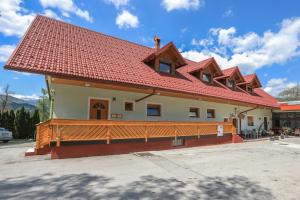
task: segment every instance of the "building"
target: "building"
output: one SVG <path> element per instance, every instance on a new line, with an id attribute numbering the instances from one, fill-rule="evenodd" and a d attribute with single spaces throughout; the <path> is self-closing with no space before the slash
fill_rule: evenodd
<path id="1" fill-rule="evenodd" d="M 237 66 L 222 71 L 213 57 L 199 62 L 194 62 L 183 58 L 172 41 L 161 48 L 159 37 L 155 37 L 155 47 L 151 48 L 89 30 L 42 16 L 37 16 L 30 26 L 21 42 L 10 58 L 5 67 L 7 69 L 40 74 L 45 76 L 51 100 L 51 111 L 53 120 L 51 132 L 60 140 L 84 140 L 74 136 L 79 132 L 86 132 L 87 128 L 74 130 L 75 126 L 84 126 L 82 121 L 78 124 L 78 120 L 87 120 L 94 123 L 104 123 L 103 120 L 115 121 L 115 126 L 127 123 L 146 123 L 138 126 L 147 127 L 147 123 L 168 126 L 172 126 L 176 140 L 180 131 L 176 127 L 185 127 L 180 137 L 190 137 L 194 134 L 186 135 L 190 128 L 200 124 L 209 124 L 214 127 L 214 131 L 210 131 L 208 127 L 197 128 L 198 132 L 204 130 L 203 134 L 214 133 L 213 140 L 208 143 L 217 143 L 216 126 L 223 121 L 224 128 L 228 125 L 230 137 L 224 140 L 229 141 L 234 133 L 229 126 L 234 125 L 238 132 L 247 129 L 259 129 L 264 122 L 266 130 L 272 127 L 272 110 L 280 108 L 276 100 L 262 89 L 258 77 L 254 74 L 243 76 Z M 108 138 L 106 144 L 110 144 L 111 138 L 124 133 L 124 130 L 117 133 L 106 128 L 106 135 L 100 138 Z M 137 127 L 127 130 L 128 134 L 119 138 L 129 139 L 135 135 Z M 171 127 L 163 129 L 161 137 L 167 137 L 172 128 Z M 149 131 L 145 128 L 145 139 L 147 142 Z M 188 138 L 179 143 L 188 144 Z M 56 145 L 60 148 L 60 141 L 56 141 Z M 61 119 L 69 119 L 63 123 Z M 67 124 L 69 128 L 61 128 Z M 63 136 L 59 136 L 60 132 L 64 132 Z M 149 136 L 154 139 L 159 136 Z M 150 134 L 160 132 L 156 130 Z"/>
<path id="2" fill-rule="evenodd" d="M 280 102 L 280 110 L 275 110 L 273 113 L 273 125 L 274 129 L 280 129 L 284 127 L 284 128 L 299 129 L 300 127 L 300 101 L 289 101 L 287 102 Z"/>

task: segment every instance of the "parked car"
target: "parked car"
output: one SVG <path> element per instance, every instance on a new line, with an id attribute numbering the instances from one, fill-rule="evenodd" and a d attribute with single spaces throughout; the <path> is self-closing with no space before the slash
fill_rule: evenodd
<path id="1" fill-rule="evenodd" d="M 12 136 L 12 132 L 7 130 L 8 129 L 2 128 L 0 126 L 0 141 L 4 141 L 2 142 L 7 143 L 10 139 L 11 141 L 13 137 Z"/>

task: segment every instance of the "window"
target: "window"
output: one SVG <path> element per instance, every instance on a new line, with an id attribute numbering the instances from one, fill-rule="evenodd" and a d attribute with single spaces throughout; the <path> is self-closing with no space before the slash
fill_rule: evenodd
<path id="1" fill-rule="evenodd" d="M 235 89 L 235 84 L 236 86 L 235 80 L 229 79 L 228 79 L 227 83 L 228 87 L 229 87 L 233 89 Z"/>
<path id="2" fill-rule="evenodd" d="M 207 118 L 215 118 L 215 110 L 213 109 L 207 109 Z"/>
<path id="3" fill-rule="evenodd" d="M 252 116 L 247 116 L 247 122 L 248 126 L 254 126 L 254 117 Z"/>
<path id="4" fill-rule="evenodd" d="M 161 62 L 160 60 L 159 71 L 165 73 L 169 73 L 170 75 L 171 71 L 171 64 L 169 63 Z"/>
<path id="5" fill-rule="evenodd" d="M 134 107 L 133 102 L 125 102 L 124 105 L 124 110 L 127 111 L 133 111 L 133 105 Z"/>
<path id="6" fill-rule="evenodd" d="M 212 78 L 211 74 L 205 73 L 203 73 L 202 76 L 202 80 L 207 83 L 211 83 L 212 82 Z"/>
<path id="7" fill-rule="evenodd" d="M 247 85 L 246 88 L 247 91 L 251 93 L 253 92 L 253 89 L 251 85 Z"/>
<path id="8" fill-rule="evenodd" d="M 161 116 L 161 105 L 153 104 L 147 104 L 147 116 Z"/>
<path id="9" fill-rule="evenodd" d="M 229 119 L 228 118 L 224 118 L 224 122 L 229 122 Z"/>
<path id="10" fill-rule="evenodd" d="M 191 107 L 189 110 L 189 117 L 198 118 L 199 118 L 199 108 Z"/>

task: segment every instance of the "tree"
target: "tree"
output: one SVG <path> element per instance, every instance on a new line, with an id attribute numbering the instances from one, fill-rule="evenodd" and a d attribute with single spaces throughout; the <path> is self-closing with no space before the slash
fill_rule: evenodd
<path id="1" fill-rule="evenodd" d="M 11 109 L 8 115 L 8 120 L 7 129 L 10 130 L 14 135 L 15 131 L 15 127 L 14 123 L 15 119 L 15 112 L 12 110 Z"/>
<path id="2" fill-rule="evenodd" d="M 9 85 L 6 85 L 4 88 L 3 94 L 0 94 L 1 108 L 1 112 L 2 114 L 5 110 L 8 103 L 9 95 Z"/>
<path id="3" fill-rule="evenodd" d="M 26 115 L 26 111 L 24 107 L 21 108 L 21 109 L 16 112 L 15 123 L 16 134 L 16 138 L 25 139 L 27 137 L 28 125 L 28 120 Z"/>
<path id="4" fill-rule="evenodd" d="M 293 101 L 300 100 L 300 86 L 299 84 L 297 85 L 296 86 L 292 88 L 286 89 L 280 93 L 279 92 L 278 99 L 281 101 Z"/>
<path id="5" fill-rule="evenodd" d="M 39 111 L 36 109 L 32 116 L 30 122 L 31 122 L 31 126 L 30 130 L 31 128 L 30 138 L 34 138 L 35 130 L 36 132 L 36 126 L 34 126 L 40 122 L 40 120 Z"/>
<path id="6" fill-rule="evenodd" d="M 42 95 L 39 101 L 38 102 L 37 107 L 39 111 L 40 121 L 44 122 L 45 121 L 49 119 L 49 113 L 50 103 L 47 90 L 46 89 L 42 89 Z"/>

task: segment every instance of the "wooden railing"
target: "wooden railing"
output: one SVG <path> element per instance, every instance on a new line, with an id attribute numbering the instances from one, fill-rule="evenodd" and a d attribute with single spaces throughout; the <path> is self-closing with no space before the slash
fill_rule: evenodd
<path id="1" fill-rule="evenodd" d="M 182 136 L 199 136 L 204 135 L 217 134 L 217 129 L 218 125 L 223 125 L 223 133 L 230 133 L 235 134 L 236 130 L 232 124 L 228 122 L 166 122 L 132 121 L 110 121 L 88 120 L 77 120 L 57 119 L 53 119 L 37 125 L 36 146 L 37 149 L 49 145 L 51 141 L 55 141 L 57 146 L 60 146 L 60 141 L 80 141 L 105 140 L 109 144 L 112 140 L 129 139 L 139 139 L 143 138 L 147 142 L 149 138 L 174 137 L 174 138 Z"/>

